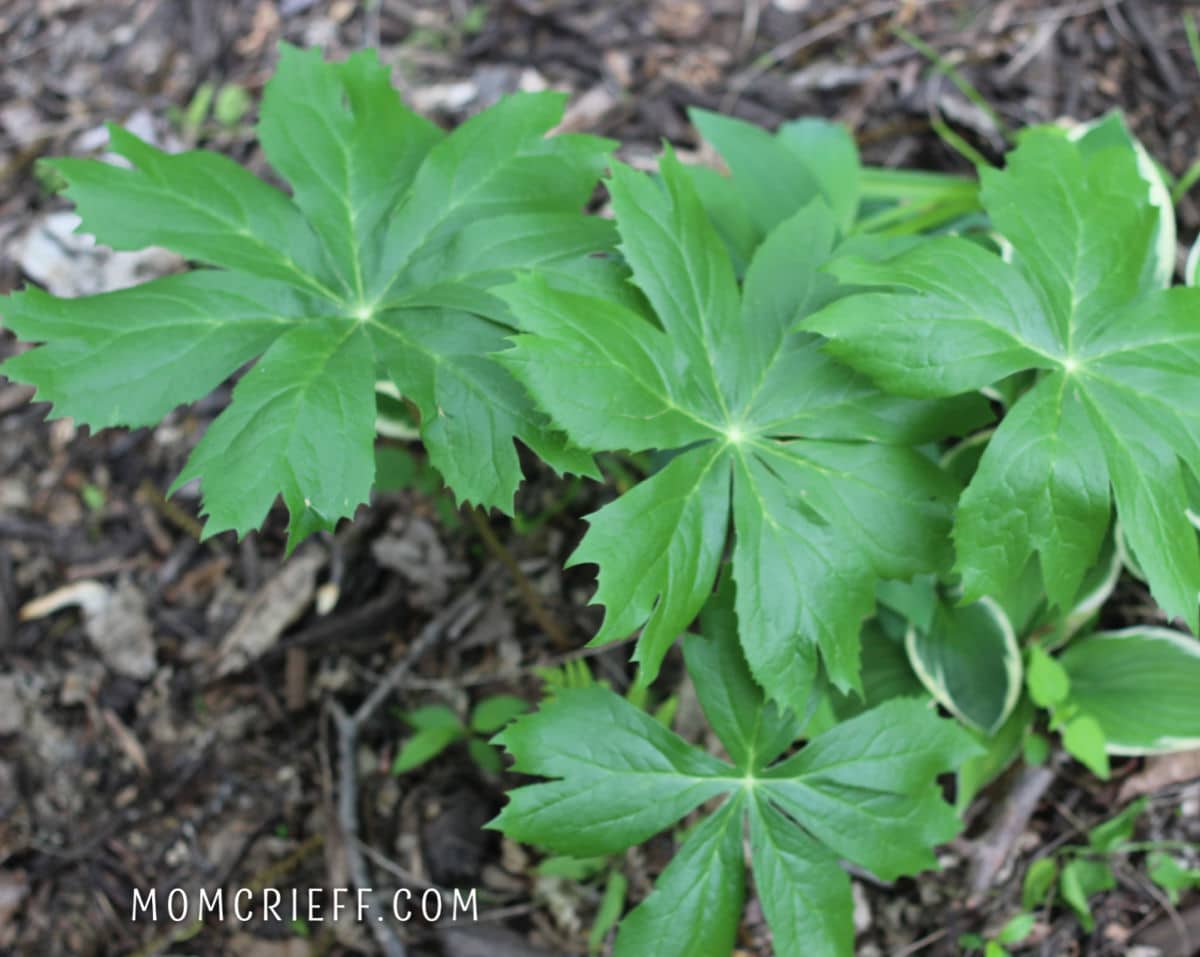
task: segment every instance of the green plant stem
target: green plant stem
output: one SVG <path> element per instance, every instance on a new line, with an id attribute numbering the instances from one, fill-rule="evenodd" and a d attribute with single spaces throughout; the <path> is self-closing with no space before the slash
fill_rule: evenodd
<path id="1" fill-rule="evenodd" d="M 1186 37 L 1193 62 L 1196 67 L 1198 73 L 1200 73 L 1200 31 L 1198 31 L 1196 21 L 1194 16 L 1189 10 L 1183 14 L 1183 19 Z"/>
<path id="2" fill-rule="evenodd" d="M 1176 206 L 1200 179 L 1200 160 L 1196 160 L 1179 179 L 1172 190 L 1171 195 L 1172 203 Z"/>
<path id="3" fill-rule="evenodd" d="M 938 228 L 962 217 L 979 211 L 980 207 L 977 198 L 972 197 L 937 201 L 913 205 L 897 205 L 861 221 L 855 228 L 856 232 L 864 234 L 899 235 L 912 235 Z"/>
<path id="4" fill-rule="evenodd" d="M 1011 140 L 1011 132 L 996 110 L 981 93 L 957 68 L 932 47 L 915 34 L 898 25 L 891 28 L 894 35 L 931 61 L 937 72 L 948 77 L 960 92 L 988 116 L 1004 140 Z"/>
<path id="5" fill-rule="evenodd" d="M 467 515 L 486 547 L 508 571 L 531 616 L 559 651 L 566 651 L 574 648 L 565 628 L 546 608 L 535 588 L 521 569 L 515 558 L 496 534 L 486 514 L 482 509 L 477 507 L 465 509 Z"/>
<path id="6" fill-rule="evenodd" d="M 972 178 L 956 174 L 937 173 L 881 167 L 866 166 L 862 170 L 860 181 L 860 192 L 864 200 L 916 201 L 922 199 L 947 198 L 954 196 L 978 197 L 979 184 Z"/>
<path id="7" fill-rule="evenodd" d="M 961 155 L 976 168 L 990 167 L 992 165 L 982 153 L 970 144 L 967 140 L 952 129 L 939 114 L 935 112 L 930 119 L 931 126 L 942 141 L 953 150 Z"/>

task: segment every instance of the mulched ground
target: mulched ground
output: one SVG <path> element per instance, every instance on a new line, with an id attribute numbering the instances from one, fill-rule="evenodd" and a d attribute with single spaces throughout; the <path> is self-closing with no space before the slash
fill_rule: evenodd
<path id="1" fill-rule="evenodd" d="M 440 701 L 461 710 L 491 693 L 539 694 L 533 667 L 575 658 L 596 623 L 587 570 L 559 570 L 581 529 L 577 518 L 611 492 L 562 486 L 537 473 L 521 496 L 526 529 L 457 512 L 434 488 L 382 493 L 353 526 L 309 545 L 285 566 L 279 515 L 257 536 L 196 543 L 195 498 L 161 496 L 228 391 L 173 415 L 158 429 L 89 435 L 27 403 L 28 391 L 0 379 L 0 952 L 33 956 L 178 953 L 293 957 L 384 952 L 374 930 L 348 921 L 291 927 L 257 923 L 130 923 L 133 887 L 344 886 L 365 866 L 375 887 L 478 887 L 482 921 L 466 933 L 414 921 L 408 928 L 410 954 L 455 957 L 582 953 L 600 889 L 535 875 L 536 855 L 479 829 L 500 805 L 506 780 L 477 768 L 458 747 L 420 771 L 396 779 L 387 770 L 405 731 L 395 710 Z M 1003 131 L 922 54 L 896 37 L 897 26 L 919 36 L 980 91 L 1009 129 L 1062 117 L 1087 119 L 1116 107 L 1173 176 L 1200 157 L 1200 69 L 1189 52 L 1180 3 L 1121 0 L 1070 2 L 829 2 L 822 0 L 395 2 L 284 0 L 8 0 L 0 15 L 0 291 L 32 279 L 73 294 L 174 268 L 169 257 L 109 257 L 74 240 L 38 157 L 100 151 L 103 122 L 115 119 L 166 146 L 209 145 L 262 169 L 248 123 L 188 122 L 185 113 L 201 84 L 238 85 L 256 99 L 282 39 L 339 52 L 378 44 L 406 94 L 423 111 L 452 124 L 513 89 L 552 86 L 574 92 L 570 126 L 620 137 L 630 158 L 649 159 L 663 138 L 695 148 L 685 106 L 719 108 L 767 125 L 810 113 L 849 123 L 871 162 L 963 171 L 970 167 L 930 129 L 933 112 L 989 157 L 1003 152 Z M 858 879 L 861 955 L 954 954 L 960 933 L 993 930 L 1016 910 L 1024 862 L 1109 815 L 1142 763 L 1126 761 L 1108 786 L 1064 765 L 1015 832 L 991 826 L 1031 782 L 1005 779 L 981 800 L 967 836 L 944 851 L 944 873 L 886 888 Z M 1200 916 L 1194 896 L 1177 911 L 1129 864 L 1117 889 L 1098 901 L 1095 933 L 1060 912 L 1042 915 L 1029 954 L 1186 953 L 1178 927 L 1200 945 Z M 1200 792 L 1169 782 L 1157 788 L 1139 836 L 1196 842 Z M 1018 852 L 970 907 L 965 889 L 985 847 L 999 838 Z M 661 840 L 619 862 L 640 898 L 670 851 Z M 620 686 L 627 648 L 588 655 L 594 672 Z M 761 916 L 751 904 L 743 930 L 745 954 L 769 955 Z M 1179 207 L 1181 239 L 1190 242 L 1200 225 L 1195 197 Z M 359 845 L 344 838 L 346 788 L 352 788 Z M 395 685 L 394 697 L 354 714 L 383 680 Z M 0 358 L 17 347 L 0 331 Z"/>

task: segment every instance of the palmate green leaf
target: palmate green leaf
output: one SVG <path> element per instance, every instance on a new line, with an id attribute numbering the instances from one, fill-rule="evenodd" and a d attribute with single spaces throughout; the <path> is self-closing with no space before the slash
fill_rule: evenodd
<path id="1" fill-rule="evenodd" d="M 772 699 L 802 709 L 820 653 L 833 680 L 844 689 L 858 686 L 858 627 L 873 605 L 877 577 L 905 578 L 938 568 L 946 556 L 949 504 L 957 488 L 929 460 L 906 445 L 978 423 L 981 407 L 889 398 L 823 354 L 815 337 L 791 330 L 798 319 L 830 297 L 832 286 L 817 272 L 835 242 L 836 226 L 823 202 L 811 204 L 779 226 L 758 249 L 740 291 L 730 262 L 681 164 L 669 153 L 662 162 L 663 189 L 651 178 L 617 165 L 610 185 L 622 250 L 653 313 L 563 289 L 533 274 L 500 291 L 523 331 L 502 358 L 570 439 L 583 448 L 678 451 L 665 468 L 595 515 L 572 561 L 600 566 L 597 600 L 607 608 L 597 642 L 619 639 L 644 625 L 635 656 L 651 679 L 670 644 L 695 616 L 712 590 L 731 520 L 736 529 L 733 564 L 743 645 L 751 670 Z"/>
<path id="2" fill-rule="evenodd" d="M 718 151 L 732 174 L 728 178 L 701 166 L 688 169 L 708 212 L 730 250 L 739 271 L 752 259 L 755 248 L 774 228 L 817 199 L 824 202 L 840 232 L 846 234 L 853 223 L 859 206 L 860 159 L 853 139 L 846 127 L 811 117 L 783 124 L 774 134 L 750 123 L 693 107 L 688 115 L 704 139 Z"/>
<path id="3" fill-rule="evenodd" d="M 564 854 L 580 857 L 607 855 L 648 839 L 708 799 L 727 791 L 732 768 L 695 748 L 608 688 L 598 686 L 561 689 L 534 714 L 520 717 L 492 740 L 514 756 L 513 771 L 560 778 L 550 783 L 519 788 L 509 793 L 509 802 L 493 825 L 517 840 L 542 844 Z"/>
<path id="4" fill-rule="evenodd" d="M 512 837 L 578 856 L 608 854 L 640 842 L 675 823 L 704 800 L 724 795 L 724 803 L 693 826 L 651 895 L 629 915 L 619 934 L 615 952 L 623 957 L 729 957 L 744 897 L 743 833 L 749 822 L 752 869 L 778 957 L 849 957 L 854 946 L 850 880 L 837 862 L 844 857 L 888 879 L 934 865 L 930 845 L 950 839 L 960 823 L 942 799 L 935 777 L 963 763 L 978 750 L 967 732 L 918 700 L 892 701 L 817 736 L 793 756 L 773 764 L 795 735 L 799 722 L 765 701 L 737 647 L 731 587 L 720 589 L 703 616 L 705 636 L 690 637 L 684 650 L 700 703 L 733 763 L 725 763 L 686 743 L 607 688 L 561 692 L 534 714 L 521 717 L 497 738 L 516 758 L 515 770 L 556 779 L 516 789 L 494 825 Z"/>
<path id="5" fill-rule="evenodd" d="M 519 269 L 572 263 L 613 244 L 612 224 L 581 215 L 612 144 L 584 136 L 545 136 L 561 117 L 564 97 L 553 93 L 513 96 L 447 135 L 405 107 L 375 53 L 363 52 L 337 64 L 285 45 L 264 97 L 258 133 L 267 159 L 292 188 L 289 196 L 223 157 L 203 150 L 169 155 L 114 127 L 111 146 L 131 168 L 78 159 L 57 161 L 87 231 L 120 250 L 162 245 L 209 267 L 116 293 L 64 302 L 30 290 L 0 304 L 6 323 L 25 339 L 43 345 L 4 364 L 5 375 L 37 386 L 59 414 L 96 426 L 153 424 L 177 405 L 197 400 L 253 359 L 258 361 L 199 444 L 176 484 L 200 478 L 209 533 L 257 528 L 279 495 L 291 513 L 290 546 L 315 529 L 331 527 L 367 499 L 374 476 L 375 383 L 382 373 L 418 407 L 429 456 L 459 498 L 510 511 L 521 473 L 515 438 L 559 471 L 595 474 L 592 460 L 553 428 L 506 369 L 488 357 L 504 347 L 511 317 L 489 290 Z"/>
<path id="6" fill-rule="evenodd" d="M 834 268 L 841 280 L 874 289 L 838 300 L 802 325 L 829 337 L 829 351 L 900 395 L 945 396 L 986 387 L 1018 372 L 1035 371 L 1037 384 L 1016 400 L 992 439 L 961 502 L 954 532 L 967 598 L 1009 594 L 1036 553 L 1048 598 L 1060 608 L 1069 608 L 1102 546 L 1114 503 L 1127 539 L 1160 604 L 1196 628 L 1200 562 L 1195 531 L 1186 519 L 1185 470 L 1200 470 L 1200 406 L 1190 399 L 1200 358 L 1200 290 L 1161 288 L 1160 213 L 1126 136 L 1074 143 L 1058 130 L 1039 129 L 1026 134 L 1004 171 L 983 171 L 983 204 L 1013 252 L 1009 262 L 962 238 L 937 238 L 885 262 L 845 261 Z M 879 316 L 897 320 L 881 327 Z"/>

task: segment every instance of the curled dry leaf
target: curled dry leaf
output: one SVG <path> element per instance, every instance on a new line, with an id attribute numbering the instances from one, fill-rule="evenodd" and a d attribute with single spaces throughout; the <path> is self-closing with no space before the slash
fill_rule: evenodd
<path id="1" fill-rule="evenodd" d="M 298 619 L 313 599 L 316 589 L 316 575 L 327 559 L 320 549 L 308 549 L 293 556 L 264 586 L 248 605 L 226 637 L 217 653 L 216 674 L 223 677 L 243 669 L 273 647 L 284 630 Z"/>
<path id="2" fill-rule="evenodd" d="M 21 622 L 40 619 L 68 607 L 78 607 L 82 612 L 85 632 L 107 667 L 117 674 L 136 679 L 148 679 L 157 668 L 152 626 L 147 614 L 145 598 L 132 582 L 123 579 L 114 589 L 94 580 L 84 580 L 64 586 L 26 604 L 18 611 Z"/>

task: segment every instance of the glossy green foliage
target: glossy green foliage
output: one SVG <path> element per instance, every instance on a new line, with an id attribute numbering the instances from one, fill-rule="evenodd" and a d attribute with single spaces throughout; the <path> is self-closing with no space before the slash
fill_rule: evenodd
<path id="1" fill-rule="evenodd" d="M 623 905 L 628 887 L 613 854 L 675 828 L 681 850 L 618 931 L 617 957 L 730 954 L 747 890 L 745 852 L 778 955 L 849 955 L 854 943 L 846 859 L 886 880 L 934 865 L 932 847 L 957 831 L 957 812 L 1014 760 L 1045 761 L 1044 721 L 1068 751 L 1103 777 L 1110 757 L 1198 746 L 1199 656 L 1194 638 L 1155 627 L 1094 633 L 1123 568 L 1147 581 L 1166 614 L 1197 627 L 1200 505 L 1200 288 L 1168 288 L 1175 263 L 1175 226 L 1162 176 L 1117 117 L 1075 130 L 1028 130 L 1002 170 L 983 170 L 980 181 L 863 167 L 848 132 L 817 119 L 787 123 L 773 133 L 698 109 L 691 119 L 729 171 L 683 165 L 669 149 L 654 176 L 608 161 L 614 144 L 587 136 L 549 135 L 563 115 L 560 94 L 514 95 L 447 134 L 405 108 L 374 53 L 337 63 L 285 46 L 261 107 L 258 138 L 282 190 L 212 152 L 163 153 L 119 128 L 111 132 L 120 165 L 73 159 L 56 163 L 88 232 L 117 249 L 167 246 L 196 268 L 106 295 L 64 301 L 32 289 L 0 301 L 4 324 L 34 345 L 2 367 L 65 415 L 93 427 L 151 425 L 247 368 L 175 484 L 200 479 L 209 533 L 257 528 L 280 496 L 292 517 L 289 545 L 354 513 L 377 483 L 433 482 L 393 445 L 375 451 L 377 431 L 397 442 L 419 438 L 454 497 L 510 510 L 521 475 L 518 442 L 554 470 L 598 477 L 593 455 L 645 476 L 593 515 L 572 562 L 598 565 L 599 643 L 638 634 L 639 679 L 624 699 L 593 679 L 581 661 L 546 674 L 552 695 L 497 736 L 519 772 L 550 779 L 516 789 L 495 826 L 608 875 L 593 951 Z M 499 754 L 482 740 L 524 706 L 504 697 L 486 700 L 467 720 L 440 706 L 416 710 L 394 770 L 409 771 L 456 743 L 493 771 Z M 704 635 L 684 641 L 686 666 L 723 753 L 714 755 L 673 734 L 674 688 L 651 715 L 649 681 L 705 606 Z M 1112 876 L 1087 853 L 1042 865 L 1026 897 L 1041 900 L 1054 889 L 1087 921 L 1090 899 Z M 1196 877 L 1169 859 L 1155 862 L 1158 883 L 1175 893 Z M 606 166 L 613 218 L 582 215 Z M 1025 913 L 986 945 L 999 953 L 1029 933 Z M 949 769 L 958 776 L 953 810 L 934 779 Z M 1191 287 L 1200 282 L 1200 244 L 1185 267 Z"/>
<path id="2" fill-rule="evenodd" d="M 520 718 L 495 739 L 513 755 L 515 770 L 554 779 L 516 789 L 495 825 L 511 837 L 579 857 L 607 855 L 647 840 L 713 798 L 724 799 L 718 808 L 691 825 L 677 855 L 659 878 L 655 891 L 624 920 L 615 948 L 617 957 L 723 955 L 732 951 L 744 899 L 743 834 L 748 825 L 751 865 L 779 957 L 847 957 L 854 951 L 850 880 L 837 862 L 847 858 L 887 880 L 936 865 L 930 848 L 957 832 L 958 818 L 943 801 L 935 776 L 957 766 L 977 750 L 968 734 L 917 699 L 895 700 L 863 713 L 811 739 L 802 749 L 782 758 L 801 728 L 794 714 L 767 701 L 751 675 L 738 644 L 731 589 L 726 586 L 712 602 L 703 618 L 704 637 L 690 636 L 684 646 L 687 665 L 705 715 L 723 745 L 726 759 L 715 757 L 682 740 L 607 688 L 563 689 L 537 713 Z"/>
<path id="3" fill-rule="evenodd" d="M 797 321 L 836 295 L 833 283 L 819 271 L 837 243 L 838 225 L 826 204 L 817 199 L 775 227 L 753 254 L 742 285 L 684 167 L 669 153 L 662 159 L 662 183 L 617 164 L 609 184 L 624 256 L 646 304 L 642 309 L 570 290 L 536 274 L 500 291 L 523 329 L 502 359 L 571 441 L 585 449 L 667 450 L 673 454 L 666 467 L 590 518 L 590 528 L 572 561 L 596 563 L 600 570 L 596 601 L 607 607 L 597 642 L 622 638 L 642 627 L 636 656 L 651 679 L 669 646 L 694 618 L 712 590 L 731 524 L 741 640 L 752 672 L 773 700 L 794 705 L 804 700 L 821 661 L 838 688 L 859 687 L 858 629 L 873 605 L 876 579 L 905 578 L 948 564 L 950 506 L 958 490 L 951 479 L 911 445 L 979 421 L 979 406 L 888 397 L 826 355 L 816 336 L 794 330 Z"/>
<path id="4" fill-rule="evenodd" d="M 1093 717 L 1101 728 L 1108 752 L 1116 754 L 1142 754 L 1200 748 L 1200 640 L 1178 632 L 1156 627 L 1137 627 L 1120 631 L 1094 634 L 1073 642 L 1061 656 L 1062 668 L 1069 681 L 1069 696 L 1080 712 Z"/>
<path id="5" fill-rule="evenodd" d="M 1101 549 L 1113 502 L 1132 550 L 1162 607 L 1196 627 L 1200 566 L 1195 530 L 1186 519 L 1189 474 L 1200 468 L 1200 406 L 1191 401 L 1200 354 L 1200 292 L 1185 288 L 1163 289 L 1158 237 L 1161 215 L 1126 136 L 1074 141 L 1058 129 L 1028 131 L 1002 171 L 983 171 L 983 204 L 1010 255 L 1004 256 L 957 236 L 931 239 L 885 261 L 843 260 L 836 275 L 869 291 L 837 301 L 803 325 L 830 338 L 829 350 L 891 391 L 912 396 L 948 396 L 993 385 L 1018 374 L 1033 374 L 990 441 L 958 510 L 955 532 L 959 566 L 968 598 L 1009 592 L 1036 555 L 1047 596 L 1058 607 L 1068 606 Z M 880 315 L 893 317 L 886 330 L 880 329 Z"/>
<path id="6" fill-rule="evenodd" d="M 488 290 L 520 268 L 576 259 L 612 244 L 609 224 L 581 215 L 612 144 L 584 136 L 545 137 L 562 116 L 563 97 L 553 93 L 513 96 L 448 135 L 404 107 L 375 53 L 361 52 L 338 64 L 285 45 L 262 105 L 259 134 L 266 158 L 291 187 L 290 197 L 219 154 L 197 151 L 168 155 L 113 127 L 112 146 L 129 167 L 86 160 L 57 160 L 87 231 L 119 250 L 161 245 L 207 267 L 105 295 L 62 301 L 31 289 L 0 304 L 5 323 L 24 338 L 44 345 L 4 364 L 5 375 L 33 384 L 56 412 L 95 427 L 155 424 L 175 406 L 201 398 L 249 361 L 258 360 L 236 387 L 231 405 L 209 428 L 175 485 L 201 478 L 209 533 L 257 528 L 279 494 L 291 513 L 291 544 L 317 528 L 328 528 L 366 501 L 374 480 L 375 382 L 380 373 L 418 406 L 428 455 L 460 498 L 509 510 L 521 476 L 514 437 L 558 470 L 591 473 L 591 460 L 550 427 L 509 374 L 489 356 L 504 346 L 506 312 Z"/>

